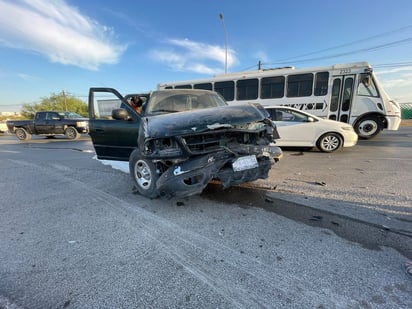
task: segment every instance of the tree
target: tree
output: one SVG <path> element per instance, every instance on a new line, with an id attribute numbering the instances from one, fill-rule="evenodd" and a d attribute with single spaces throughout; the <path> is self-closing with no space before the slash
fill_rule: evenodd
<path id="1" fill-rule="evenodd" d="M 21 113 L 24 118 L 33 119 L 36 112 L 39 111 L 68 111 L 77 113 L 85 117 L 88 117 L 88 108 L 86 103 L 70 94 L 63 91 L 57 94 L 53 93 L 48 97 L 42 97 L 40 103 L 30 104 L 24 104 L 21 109 Z"/>

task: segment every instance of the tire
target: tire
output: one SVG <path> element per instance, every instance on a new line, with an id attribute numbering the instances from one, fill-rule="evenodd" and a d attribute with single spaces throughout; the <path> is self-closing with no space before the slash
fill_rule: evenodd
<path id="1" fill-rule="evenodd" d="M 317 147 L 323 152 L 331 153 L 332 152 L 339 150 L 343 145 L 343 141 L 340 135 L 339 135 L 335 133 L 326 133 L 318 139 L 317 143 Z"/>
<path id="2" fill-rule="evenodd" d="M 140 195 L 144 196 L 148 198 L 156 198 L 160 195 L 156 187 L 156 183 L 159 178 L 159 173 L 158 175 L 157 169 L 154 163 L 149 160 L 142 158 L 138 149 L 136 149 L 131 153 L 129 160 L 129 168 L 130 174 L 135 184 L 136 188 Z"/>
<path id="3" fill-rule="evenodd" d="M 72 140 L 73 139 L 77 139 L 81 136 L 80 135 L 77 130 L 73 127 L 67 127 L 65 131 L 65 135 L 67 138 Z"/>
<path id="4" fill-rule="evenodd" d="M 24 128 L 17 128 L 15 131 L 16 137 L 20 140 L 30 140 L 31 138 L 31 134 L 27 132 Z"/>
<path id="5" fill-rule="evenodd" d="M 377 116 L 368 116 L 357 121 L 354 127 L 355 131 L 361 139 L 369 139 L 379 134 L 382 129 L 382 123 Z"/>

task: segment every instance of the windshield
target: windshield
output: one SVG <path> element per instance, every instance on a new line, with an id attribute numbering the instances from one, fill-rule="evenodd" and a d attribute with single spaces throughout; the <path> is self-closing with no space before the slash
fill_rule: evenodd
<path id="1" fill-rule="evenodd" d="M 146 110 L 146 114 L 169 113 L 179 112 L 191 110 L 210 108 L 227 105 L 223 98 L 215 92 L 199 90 L 164 90 L 153 92 L 147 104 Z"/>
<path id="2" fill-rule="evenodd" d="M 369 73 L 364 73 L 360 74 L 358 89 L 358 95 L 363 96 L 367 96 L 378 97 L 378 92 L 375 85 L 374 81 L 372 77 Z"/>

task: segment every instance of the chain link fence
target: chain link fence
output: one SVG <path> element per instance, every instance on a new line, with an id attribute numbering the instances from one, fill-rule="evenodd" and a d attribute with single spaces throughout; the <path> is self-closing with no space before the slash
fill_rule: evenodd
<path id="1" fill-rule="evenodd" d="M 400 104 L 401 110 L 401 118 L 404 119 L 412 119 L 412 103 L 402 103 Z"/>

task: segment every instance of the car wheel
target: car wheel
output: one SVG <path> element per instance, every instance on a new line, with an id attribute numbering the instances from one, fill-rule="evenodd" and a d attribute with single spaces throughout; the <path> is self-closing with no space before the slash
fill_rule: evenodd
<path id="1" fill-rule="evenodd" d="M 356 123 L 354 127 L 355 131 L 361 139 L 369 139 L 377 135 L 382 129 L 382 122 L 375 116 L 370 116 L 361 119 L 357 122 Z"/>
<path id="2" fill-rule="evenodd" d="M 17 128 L 15 131 L 16 137 L 20 140 L 27 140 L 31 139 L 31 134 L 28 133 L 25 129 L 21 128 Z"/>
<path id="3" fill-rule="evenodd" d="M 65 134 L 68 139 L 75 139 L 79 138 L 80 135 L 77 130 L 73 127 L 68 127 L 67 129 L 66 127 Z"/>
<path id="4" fill-rule="evenodd" d="M 318 139 L 317 146 L 322 152 L 326 152 L 330 153 L 335 151 L 341 148 L 343 144 L 342 139 L 338 134 L 334 133 L 327 133 L 322 136 Z"/>
<path id="5" fill-rule="evenodd" d="M 156 198 L 160 195 L 156 187 L 156 182 L 159 177 L 155 164 L 149 160 L 142 158 L 138 149 L 136 149 L 131 153 L 129 161 L 129 170 L 136 187 L 137 191 L 143 196 L 150 198 Z"/>

